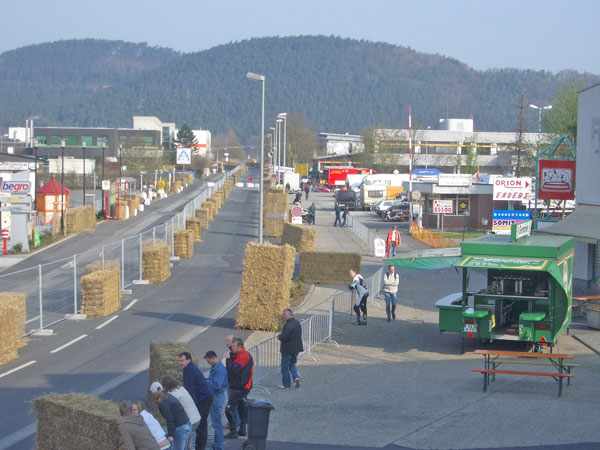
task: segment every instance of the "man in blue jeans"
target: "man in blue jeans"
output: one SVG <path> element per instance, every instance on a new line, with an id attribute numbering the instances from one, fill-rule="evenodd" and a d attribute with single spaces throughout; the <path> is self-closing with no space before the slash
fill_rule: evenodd
<path id="1" fill-rule="evenodd" d="M 210 415 L 211 421 L 215 434 L 213 450 L 224 450 L 224 431 L 222 423 L 222 417 L 226 400 L 226 393 L 228 389 L 228 379 L 227 370 L 214 351 L 208 351 L 204 357 L 207 362 L 211 367 L 207 382 L 209 388 L 213 395 L 213 400 L 210 411 Z"/>
<path id="2" fill-rule="evenodd" d="M 281 334 L 277 337 L 280 341 L 282 385 L 278 387 L 284 389 L 291 388 L 291 382 L 290 373 L 292 375 L 296 388 L 300 388 L 300 378 L 296 366 L 298 354 L 303 351 L 302 336 L 302 331 L 300 323 L 293 317 L 292 309 L 285 309 L 283 312 L 283 318 L 285 321 Z"/>
<path id="3" fill-rule="evenodd" d="M 383 287 L 385 295 L 386 308 L 387 320 L 389 322 L 396 319 L 396 315 L 395 313 L 397 301 L 396 295 L 397 293 L 400 280 L 399 275 L 396 273 L 393 265 L 389 265 L 388 272 L 384 275 L 383 280 Z"/>

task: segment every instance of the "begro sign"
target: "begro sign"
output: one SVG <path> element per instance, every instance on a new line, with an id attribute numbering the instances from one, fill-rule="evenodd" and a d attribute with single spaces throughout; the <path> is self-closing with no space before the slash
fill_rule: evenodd
<path id="1" fill-rule="evenodd" d="M 31 182 L 27 181 L 2 181 L 1 185 L 1 189 L 0 189 L 2 193 L 19 194 L 29 194 L 31 187 Z"/>
<path id="2" fill-rule="evenodd" d="M 530 198 L 531 188 L 531 177 L 522 177 L 518 178 L 512 177 L 498 177 L 493 180 L 493 200 L 527 200 Z"/>

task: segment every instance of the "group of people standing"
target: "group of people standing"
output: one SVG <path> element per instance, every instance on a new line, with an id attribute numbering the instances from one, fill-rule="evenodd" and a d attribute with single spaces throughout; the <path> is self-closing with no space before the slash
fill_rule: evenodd
<path id="1" fill-rule="evenodd" d="M 337 227 L 338 223 L 339 224 L 341 228 L 346 226 L 347 217 L 349 213 L 348 207 L 344 205 L 343 211 L 340 204 L 341 203 L 336 203 L 335 206 L 335 216 L 334 227 Z M 341 219 L 343 219 L 343 223 L 342 221 Z"/>
<path id="2" fill-rule="evenodd" d="M 207 379 L 193 361 L 190 352 L 183 352 L 178 355 L 178 362 L 182 372 L 183 386 L 173 375 L 167 374 L 159 381 L 153 382 L 150 387 L 150 402 L 155 405 L 166 423 L 166 432 L 150 412 L 146 411 L 143 402 L 122 401 L 119 406 L 120 413 L 123 418 L 120 430 L 126 450 L 179 450 L 190 449 L 205 450 L 208 438 L 208 416 L 214 429 L 214 444 L 210 449 L 217 450 L 224 450 L 224 439 L 247 435 L 247 413 L 246 398 L 252 387 L 253 379 L 253 361 L 251 355 L 245 350 L 243 340 L 230 334 L 225 340 L 228 350 L 225 354 L 225 365 L 213 350 L 205 353 L 204 358 L 211 368 Z M 224 411 L 229 423 L 229 433 L 225 436 L 222 418 Z"/>

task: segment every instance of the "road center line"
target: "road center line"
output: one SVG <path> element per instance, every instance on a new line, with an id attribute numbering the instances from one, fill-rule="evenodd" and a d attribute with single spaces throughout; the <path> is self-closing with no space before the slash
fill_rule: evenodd
<path id="1" fill-rule="evenodd" d="M 67 343 L 62 346 L 50 351 L 51 354 L 56 353 L 71 345 L 88 336 L 87 334 L 83 334 L 77 338 Z"/>
<path id="2" fill-rule="evenodd" d="M 35 363 L 36 361 L 34 360 L 17 367 L 2 374 L 0 374 L 0 378 L 4 377 L 26 367 Z"/>
<path id="3" fill-rule="evenodd" d="M 115 316 L 109 319 L 103 323 L 96 327 L 94 328 L 97 330 L 101 329 L 119 317 L 120 316 L 116 315 Z"/>
<path id="4" fill-rule="evenodd" d="M 126 307 L 123 308 L 124 312 L 125 311 L 129 309 L 131 307 L 139 300 L 137 299 L 132 300 Z"/>
<path id="5" fill-rule="evenodd" d="M 26 321 L 26 324 L 30 323 L 39 319 L 39 315 L 37 316 L 32 318 Z"/>

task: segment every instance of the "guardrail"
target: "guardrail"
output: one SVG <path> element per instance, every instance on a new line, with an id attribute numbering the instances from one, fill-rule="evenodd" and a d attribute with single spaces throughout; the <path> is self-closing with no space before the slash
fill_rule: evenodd
<path id="1" fill-rule="evenodd" d="M 171 248 L 170 255 L 174 255 L 174 231 L 185 229 L 187 217 L 195 217 L 195 208 L 200 208 L 202 202 L 211 197 L 214 192 L 223 186 L 225 180 L 240 168 L 236 167 L 228 172 L 211 186 L 207 185 L 198 195 L 186 203 L 182 211 L 177 213 L 167 221 L 144 232 L 112 243 L 93 248 L 66 258 L 42 264 L 26 269 L 0 275 L 0 284 L 2 292 L 18 292 L 26 295 L 26 326 L 29 330 L 24 336 L 43 330 L 71 316 L 79 313 L 81 309 L 81 278 L 87 265 L 99 261 L 103 268 L 106 261 L 116 260 L 120 262 L 121 289 L 126 289 L 138 280 L 142 280 L 142 250 L 144 245 L 154 244 L 158 240 L 163 240 Z"/>

